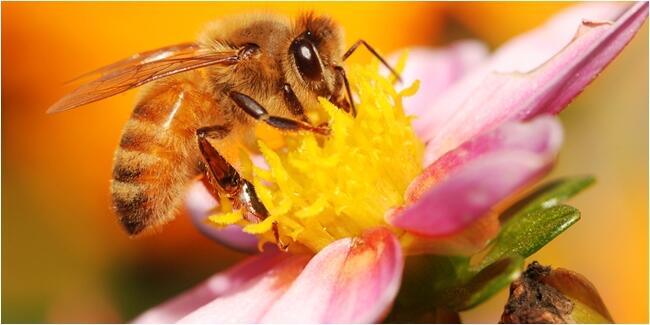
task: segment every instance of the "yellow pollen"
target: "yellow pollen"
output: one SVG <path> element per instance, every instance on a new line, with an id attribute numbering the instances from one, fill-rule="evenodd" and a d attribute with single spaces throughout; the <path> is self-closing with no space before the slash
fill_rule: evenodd
<path id="1" fill-rule="evenodd" d="M 271 215 L 259 224 L 250 223 L 243 218 L 240 211 L 233 211 L 228 204 L 223 204 L 219 213 L 209 218 L 216 225 L 240 224 L 246 232 L 257 235 L 260 239 L 260 246 L 266 242 L 275 242 L 272 224 L 277 223 L 281 241 L 288 246 L 290 251 L 308 251 L 317 252 L 335 240 L 347 237 L 357 237 L 370 228 L 387 225 L 384 220 L 384 215 L 389 209 L 401 206 L 404 202 L 404 193 L 408 185 L 422 170 L 423 145 L 416 136 L 411 125 L 411 117 L 405 115 L 401 98 L 415 93 L 418 86 L 417 82 L 401 91 L 395 91 L 392 77 L 380 76 L 377 62 L 367 66 L 351 66 L 348 75 L 358 100 L 356 106 L 358 113 L 355 118 L 323 98 L 318 99 L 331 130 L 331 135 L 324 137 L 307 132 L 285 133 L 285 147 L 274 150 L 262 140 L 258 141 L 259 149 L 270 168 L 266 169 L 252 166 L 249 160 L 243 161 L 243 174 L 251 178 L 259 197 Z M 405 60 L 404 55 L 399 65 L 403 67 Z"/>

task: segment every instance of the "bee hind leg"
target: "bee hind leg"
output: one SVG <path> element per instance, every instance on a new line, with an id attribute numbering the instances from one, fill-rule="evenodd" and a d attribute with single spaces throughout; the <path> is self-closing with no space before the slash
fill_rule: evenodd
<path id="1" fill-rule="evenodd" d="M 217 125 L 199 128 L 196 133 L 199 147 L 207 167 L 208 182 L 212 187 L 211 191 L 216 188 L 216 192 L 224 195 L 233 202 L 234 207 L 240 209 L 244 209 L 244 216 L 248 221 L 257 223 L 267 218 L 269 215 L 268 211 L 257 195 L 253 185 L 248 181 L 239 175 L 235 168 L 220 154 L 207 139 L 223 139 L 231 131 L 226 127 Z M 280 239 L 277 222 L 273 222 L 273 227 L 274 237 L 279 248 L 286 250 L 288 245 L 283 244 Z"/>

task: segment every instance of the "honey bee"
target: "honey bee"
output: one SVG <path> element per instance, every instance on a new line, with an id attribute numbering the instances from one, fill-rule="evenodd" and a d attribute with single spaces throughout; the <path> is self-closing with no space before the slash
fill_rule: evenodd
<path id="1" fill-rule="evenodd" d="M 203 176 L 204 183 L 215 197 L 224 196 L 252 222 L 258 222 L 268 217 L 268 211 L 257 197 L 253 185 L 241 176 L 231 163 L 233 156 L 231 148 L 254 143 L 253 129 L 256 123 L 263 122 L 274 128 L 286 131 L 305 130 L 326 136 L 329 131 L 327 125 L 311 125 L 307 117 L 307 110 L 317 104 L 317 97 L 325 97 L 354 116 L 356 112 L 343 63 L 361 44 L 374 55 L 399 79 L 397 74 L 365 40 L 356 41 L 345 53 L 342 28 L 330 18 L 307 13 L 292 21 L 284 17 L 270 14 L 248 14 L 227 18 L 208 25 L 195 42 L 180 44 L 140 53 L 89 73 L 98 76 L 63 97 L 49 108 L 48 113 L 61 112 L 103 99 L 145 84 L 130 118 L 124 127 L 118 147 L 115 152 L 111 185 L 112 204 L 121 224 L 130 236 L 152 228 L 156 228 L 172 219 L 188 185 L 198 177 Z"/>

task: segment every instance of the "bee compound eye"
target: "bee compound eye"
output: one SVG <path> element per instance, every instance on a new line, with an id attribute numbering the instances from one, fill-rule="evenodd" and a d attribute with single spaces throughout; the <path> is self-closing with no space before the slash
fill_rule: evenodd
<path id="1" fill-rule="evenodd" d="M 290 51 L 294 58 L 296 66 L 304 81 L 319 81 L 323 78 L 321 62 L 317 52 L 312 42 L 304 38 L 299 38 L 294 40 L 291 46 Z"/>

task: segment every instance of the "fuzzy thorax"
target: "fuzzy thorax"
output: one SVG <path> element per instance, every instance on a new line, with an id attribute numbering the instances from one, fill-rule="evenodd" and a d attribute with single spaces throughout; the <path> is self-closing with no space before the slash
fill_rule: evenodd
<path id="1" fill-rule="evenodd" d="M 262 141 L 258 142 L 259 148 L 268 165 L 268 169 L 252 167 L 251 177 L 258 195 L 269 211 L 270 217 L 256 224 L 245 221 L 240 211 L 232 211 L 227 204 L 223 204 L 219 213 L 209 218 L 216 225 L 240 224 L 244 231 L 258 236 L 261 244 L 275 241 L 272 226 L 277 223 L 281 241 L 288 246 L 290 251 L 308 251 L 317 252 L 337 239 L 360 236 L 367 229 L 379 226 L 389 227 L 383 219 L 386 212 L 404 203 L 404 192 L 409 184 L 422 170 L 423 145 L 416 136 L 411 126 L 411 118 L 405 115 L 401 98 L 417 91 L 417 83 L 399 92 L 395 90 L 391 77 L 380 76 L 377 64 L 367 66 L 352 66 L 348 74 L 358 99 L 357 106 L 358 116 L 353 117 L 321 97 L 320 102 L 331 129 L 331 135 L 325 138 L 306 132 L 286 134 L 286 146 L 275 151 Z M 243 168 L 251 171 L 250 164 Z"/>

